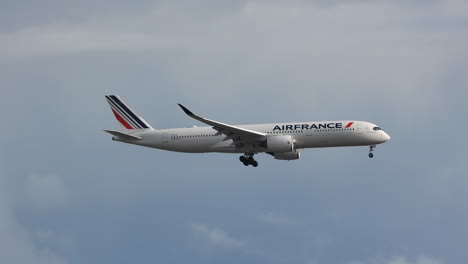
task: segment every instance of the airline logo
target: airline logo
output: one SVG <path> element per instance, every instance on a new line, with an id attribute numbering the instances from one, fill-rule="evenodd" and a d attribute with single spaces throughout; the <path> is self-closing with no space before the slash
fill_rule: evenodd
<path id="1" fill-rule="evenodd" d="M 119 97 L 114 95 L 105 96 L 110 106 L 113 113 L 118 121 L 127 129 L 144 129 L 150 127 L 146 122 L 135 114 Z"/>
<path id="2" fill-rule="evenodd" d="M 293 130 L 320 129 L 326 129 L 343 128 L 343 127 L 343 123 L 319 123 L 317 124 L 310 124 L 312 125 L 307 124 L 303 124 L 285 125 L 276 125 L 273 130 L 274 131 L 278 130 L 282 131 Z M 355 122 L 348 122 L 344 127 L 345 128 L 350 128 L 353 124 Z"/>

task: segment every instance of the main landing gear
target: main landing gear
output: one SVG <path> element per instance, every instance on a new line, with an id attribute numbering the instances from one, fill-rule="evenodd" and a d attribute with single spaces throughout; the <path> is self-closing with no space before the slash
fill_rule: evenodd
<path id="1" fill-rule="evenodd" d="M 376 145 L 372 145 L 370 146 L 369 155 L 368 153 L 369 158 L 373 158 L 374 156 L 374 154 L 372 153 L 376 147 Z"/>
<path id="2" fill-rule="evenodd" d="M 245 166 L 252 165 L 253 167 L 257 167 L 258 166 L 258 162 L 253 158 L 253 154 L 246 154 L 248 153 L 244 154 L 244 155 L 239 157 L 239 159 Z"/>

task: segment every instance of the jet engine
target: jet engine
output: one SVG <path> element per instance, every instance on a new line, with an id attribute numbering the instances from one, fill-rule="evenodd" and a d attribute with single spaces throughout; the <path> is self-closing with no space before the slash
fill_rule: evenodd
<path id="1" fill-rule="evenodd" d="M 280 135 L 276 136 L 271 136 L 267 137 L 266 144 L 267 151 L 270 152 L 276 153 L 277 152 L 289 152 L 293 151 L 293 141 L 294 143 L 292 136 L 288 135 Z"/>
<path id="2" fill-rule="evenodd" d="M 280 160 L 295 160 L 300 158 L 300 149 L 295 149 L 295 150 L 288 152 L 277 152 L 273 153 L 275 159 Z"/>

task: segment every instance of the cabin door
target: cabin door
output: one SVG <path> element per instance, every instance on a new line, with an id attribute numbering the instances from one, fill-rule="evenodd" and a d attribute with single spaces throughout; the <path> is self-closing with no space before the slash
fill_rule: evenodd
<path id="1" fill-rule="evenodd" d="M 163 133 L 162 136 L 162 143 L 168 143 L 168 139 L 169 135 L 168 133 Z"/>

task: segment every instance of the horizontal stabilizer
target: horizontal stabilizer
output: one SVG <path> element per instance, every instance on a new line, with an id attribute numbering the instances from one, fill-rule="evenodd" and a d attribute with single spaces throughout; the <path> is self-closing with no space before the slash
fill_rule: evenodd
<path id="1" fill-rule="evenodd" d="M 123 133 L 118 131 L 108 130 L 103 130 L 106 132 L 120 138 L 128 140 L 139 140 L 142 138 L 134 135 Z"/>

